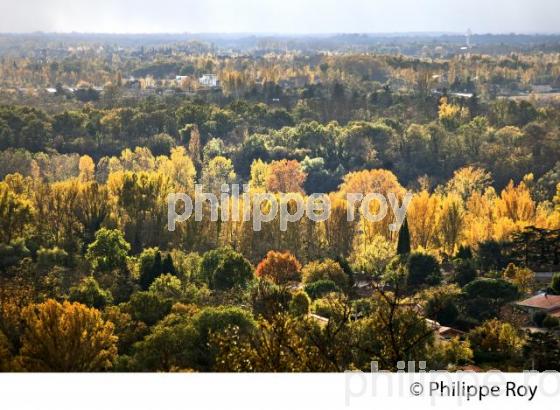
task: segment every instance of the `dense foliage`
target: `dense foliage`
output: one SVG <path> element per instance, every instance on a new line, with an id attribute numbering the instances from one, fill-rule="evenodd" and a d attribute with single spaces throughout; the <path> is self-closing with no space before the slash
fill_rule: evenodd
<path id="1" fill-rule="evenodd" d="M 539 53 L 522 38 L 511 38 L 503 54 L 486 38 L 479 53 L 454 52 L 454 40 L 424 52 L 409 44 L 410 54 L 355 52 L 321 53 L 314 44 L 309 51 L 216 53 L 202 43 L 113 48 L 53 49 L 52 57 L 39 58 L 23 43 L 16 54 L 5 50 L 0 35 L 0 349 L 0 371 L 320 371 L 369 370 L 371 361 L 378 361 L 380 368 L 394 370 L 400 360 L 426 360 L 433 369 L 457 369 L 467 364 L 515 371 L 528 366 L 558 370 L 558 319 L 549 314 L 526 316 L 513 303 L 540 290 L 560 294 L 560 277 L 538 284 L 534 270 L 548 273 L 560 270 L 560 118 L 556 94 L 534 91 L 560 86 L 560 60 L 553 37 Z M 305 217 L 281 230 L 278 217 L 253 230 L 250 220 L 215 220 L 209 206 L 202 207 L 203 220 L 178 223 L 174 232 L 167 228 L 167 194 L 182 191 L 196 198 L 195 184 L 219 196 L 223 184 L 248 183 L 251 194 L 241 199 L 240 209 L 256 202 L 255 194 L 288 194 L 307 199 L 314 193 L 326 193 L 332 202 L 330 218 L 316 222 Z M 348 201 L 347 193 L 392 193 L 401 204 L 407 191 L 412 194 L 404 225 L 389 229 L 396 221 L 392 214 L 378 223 L 365 219 L 363 209 Z M 216 72 L 220 85 L 203 88 L 197 77 Z M 453 327 L 461 337 L 443 338 L 440 325 Z M 545 327 L 546 334 L 526 334 L 521 327 Z M 228 201 L 221 209 L 233 209 Z"/>

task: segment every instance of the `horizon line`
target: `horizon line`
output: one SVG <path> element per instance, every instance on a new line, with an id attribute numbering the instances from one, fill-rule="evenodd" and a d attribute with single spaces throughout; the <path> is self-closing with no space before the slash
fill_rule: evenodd
<path id="1" fill-rule="evenodd" d="M 400 35 L 413 36 L 418 35 L 433 36 L 466 35 L 466 31 L 403 31 L 381 32 L 352 32 L 348 31 L 316 32 L 276 32 L 254 31 L 226 31 L 222 32 L 218 31 L 214 32 L 210 31 L 206 32 L 173 31 L 169 32 L 162 31 L 146 32 L 134 32 L 84 31 L 48 31 L 37 30 L 33 31 L 0 31 L 0 35 L 103 35 L 129 36 L 142 35 L 146 36 L 153 35 L 239 35 L 262 36 L 325 36 L 348 35 L 360 35 L 391 36 Z M 468 33 L 472 36 L 489 35 L 498 35 L 549 36 L 560 35 L 560 31 L 556 32 L 497 32 L 474 32 Z"/>

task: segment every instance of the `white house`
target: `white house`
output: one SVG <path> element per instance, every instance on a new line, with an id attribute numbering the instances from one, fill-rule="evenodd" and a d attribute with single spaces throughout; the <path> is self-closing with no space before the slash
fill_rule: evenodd
<path id="1" fill-rule="evenodd" d="M 215 74 L 204 74 L 198 80 L 200 84 L 206 87 L 216 87 L 219 85 L 219 81 L 217 75 Z"/>

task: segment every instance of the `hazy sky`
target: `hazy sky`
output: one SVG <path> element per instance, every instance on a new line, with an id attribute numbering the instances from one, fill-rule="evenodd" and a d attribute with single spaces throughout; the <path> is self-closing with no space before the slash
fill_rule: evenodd
<path id="1" fill-rule="evenodd" d="M 365 32 L 371 33 L 404 32 L 464 32 L 470 27 L 474 33 L 535 33 L 560 33 L 560 0 L 315 0 L 77 0 L 0 0 L 0 32 L 59 31 L 133 33 L 176 32 L 215 32 L 314 33 Z"/>

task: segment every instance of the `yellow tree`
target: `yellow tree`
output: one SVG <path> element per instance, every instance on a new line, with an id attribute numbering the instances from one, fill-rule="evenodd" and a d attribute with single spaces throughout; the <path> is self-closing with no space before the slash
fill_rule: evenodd
<path id="1" fill-rule="evenodd" d="M 62 304 L 50 299 L 40 304 L 32 304 L 24 309 L 23 316 L 25 327 L 19 359 L 23 368 L 29 371 L 88 372 L 100 371 L 110 369 L 117 355 L 117 337 L 113 335 L 113 323 L 103 321 L 99 311 L 81 304 L 65 302 Z"/>
<path id="2" fill-rule="evenodd" d="M 189 142 L 188 145 L 188 153 L 192 160 L 195 167 L 199 167 L 202 161 L 202 149 L 201 138 L 199 130 L 197 125 L 193 124 L 191 129 Z"/>
<path id="3" fill-rule="evenodd" d="M 493 189 L 489 189 L 483 196 L 478 192 L 474 192 L 466 201 L 466 210 L 464 218 L 464 237 L 466 242 L 471 246 L 475 246 L 480 242 L 484 240 L 491 239 L 495 233 L 495 219 L 493 205 L 494 203 L 495 193 Z"/>
<path id="4" fill-rule="evenodd" d="M 252 162 L 250 172 L 250 177 L 249 184 L 251 192 L 262 192 L 266 191 L 266 184 L 270 171 L 269 165 L 264 162 L 260 159 L 257 159 Z"/>
<path id="5" fill-rule="evenodd" d="M 501 193 L 496 202 L 498 216 L 502 217 L 506 217 L 517 223 L 530 224 L 535 215 L 536 207 L 535 202 L 532 200 L 530 192 L 524 182 L 520 182 L 516 187 L 512 180 Z"/>
<path id="6" fill-rule="evenodd" d="M 12 191 L 6 182 L 0 182 L 0 241 L 8 243 L 13 239 L 22 235 L 25 227 L 31 220 L 32 207 L 30 201 L 17 194 Z"/>
<path id="7" fill-rule="evenodd" d="M 386 198 L 391 194 L 398 199 L 402 199 L 405 193 L 405 189 L 401 186 L 396 177 L 391 171 L 380 169 L 366 170 L 348 173 L 343 179 L 340 189 L 340 194 L 348 197 L 349 194 L 361 194 L 365 196 L 373 193 L 382 195 Z M 381 234 L 387 238 L 391 238 L 391 233 L 388 228 L 389 224 L 394 222 L 394 216 L 392 212 L 388 212 L 382 220 L 377 222 L 370 222 L 365 218 L 361 218 L 360 224 L 360 228 L 367 241 L 372 240 L 376 235 Z M 371 215 L 376 215 L 380 209 L 381 205 L 376 199 L 369 202 L 369 211 Z M 364 204 L 360 202 L 356 202 L 352 205 L 356 210 L 365 211 L 362 207 Z"/>
<path id="8" fill-rule="evenodd" d="M 438 213 L 438 209 L 440 205 L 440 198 L 436 195 L 430 195 L 425 189 L 412 198 L 407 214 L 407 219 L 411 235 L 412 243 L 413 248 L 421 247 L 426 249 L 434 243 L 437 230 L 436 220 Z"/>
<path id="9" fill-rule="evenodd" d="M 381 169 L 376 169 L 372 170 L 365 170 L 349 173 L 343 178 L 343 182 L 340 188 L 341 194 L 358 193 L 366 195 L 370 193 L 379 193 L 386 196 L 390 192 L 394 193 L 397 197 L 401 197 L 404 193 L 404 189 L 398 181 L 396 176 L 390 171 Z"/>
<path id="10" fill-rule="evenodd" d="M 95 172 L 95 165 L 91 157 L 86 155 L 80 157 L 79 164 L 79 180 L 82 182 L 86 182 L 93 181 Z"/>
<path id="11" fill-rule="evenodd" d="M 439 119 L 444 126 L 448 129 L 454 129 L 458 127 L 469 115 L 468 109 L 457 105 L 448 103 L 447 98 L 441 98 L 438 115 Z"/>
<path id="12" fill-rule="evenodd" d="M 461 236 L 464 222 L 463 219 L 464 213 L 461 200 L 459 196 L 455 194 L 449 194 L 443 199 L 438 219 L 438 226 L 441 244 L 446 252 L 450 255 L 454 253 L 456 247 L 459 243 Z"/>
<path id="13" fill-rule="evenodd" d="M 231 184 L 235 182 L 236 178 L 236 174 L 231 160 L 222 156 L 216 156 L 205 165 L 202 172 L 202 183 L 207 191 L 213 193 L 219 197 L 222 184 Z"/>
<path id="14" fill-rule="evenodd" d="M 351 250 L 354 236 L 355 226 L 355 222 L 351 222 L 347 220 L 348 208 L 348 202 L 344 199 L 335 194 L 329 195 L 331 207 L 329 218 L 324 221 L 323 223 L 326 241 L 328 245 L 328 249 L 331 255 L 335 257 L 340 256 L 346 257 Z"/>
<path id="15" fill-rule="evenodd" d="M 503 272 L 503 277 L 507 280 L 511 281 L 515 285 L 516 285 L 520 292 L 525 295 L 529 295 L 532 291 L 534 287 L 535 283 L 535 276 L 534 272 L 527 268 L 518 267 L 512 263 L 510 263 Z"/>
<path id="16" fill-rule="evenodd" d="M 189 193 L 194 192 L 194 186 L 196 175 L 196 171 L 192 159 L 188 156 L 184 147 L 180 146 L 171 149 L 171 153 L 169 159 L 164 156 L 160 163 L 159 171 L 168 176 L 176 188 L 184 190 Z"/>
<path id="17" fill-rule="evenodd" d="M 491 186 L 492 180 L 490 173 L 481 168 L 476 168 L 471 166 L 467 166 L 454 172 L 453 178 L 447 183 L 446 190 L 457 194 L 465 201 L 475 192 L 480 194 L 484 193 L 487 188 Z"/>

